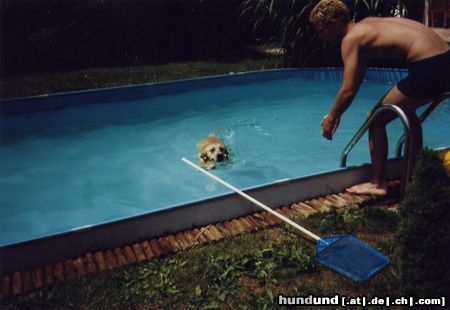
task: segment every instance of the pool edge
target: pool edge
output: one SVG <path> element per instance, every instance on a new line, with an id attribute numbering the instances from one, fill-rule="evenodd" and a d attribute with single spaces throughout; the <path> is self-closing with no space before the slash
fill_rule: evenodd
<path id="1" fill-rule="evenodd" d="M 0 274 L 5 274 L 20 269 L 31 268 L 71 257 L 75 257 L 83 253 L 117 247 L 169 233 L 173 233 L 212 223 L 224 221 L 261 210 L 234 193 L 230 193 L 198 201 L 183 204 L 166 209 L 120 220 L 93 226 L 87 228 L 0 247 Z M 367 181 L 370 176 L 370 165 L 366 164 L 321 173 L 244 189 L 251 196 L 273 208 L 287 205 L 310 198 L 340 192 L 347 187 L 354 184 Z M 392 159 L 387 163 L 388 178 L 399 178 L 401 169 L 401 159 Z"/>
<path id="2" fill-rule="evenodd" d="M 118 101 L 133 100 L 189 91 L 206 87 L 218 87 L 226 85 L 234 85 L 245 82 L 261 82 L 276 79 L 280 79 L 292 77 L 299 77 L 323 80 L 330 80 L 342 79 L 342 67 L 306 67 L 304 68 L 287 68 L 242 72 L 169 81 L 144 83 L 140 84 L 73 91 L 38 95 L 34 96 L 0 99 L 0 115 L 13 115 L 31 113 L 65 108 L 76 105 L 92 104 L 114 100 Z M 367 68 L 364 81 L 385 84 L 391 84 L 395 83 L 406 75 L 407 71 L 403 69 L 383 68 Z"/>

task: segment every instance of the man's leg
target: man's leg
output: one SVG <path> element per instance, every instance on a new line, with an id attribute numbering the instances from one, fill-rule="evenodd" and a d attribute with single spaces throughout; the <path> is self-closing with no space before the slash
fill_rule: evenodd
<path id="1" fill-rule="evenodd" d="M 358 194 L 372 194 L 382 196 L 387 194 L 387 188 L 385 176 L 385 168 L 388 152 L 388 142 L 386 130 L 386 125 L 398 116 L 395 113 L 390 111 L 380 113 L 372 124 L 372 125 L 369 129 L 369 149 L 372 162 L 371 171 L 371 178 L 370 182 L 359 184 L 346 189 L 347 192 Z"/>
<path id="2" fill-rule="evenodd" d="M 388 110 L 386 113 L 380 114 L 380 117 L 374 121 L 373 125 L 369 130 L 369 149 L 372 161 L 371 174 L 371 179 L 370 184 L 375 185 L 370 188 L 374 194 L 385 195 L 387 194 L 387 188 L 385 174 L 385 168 L 388 155 L 388 140 L 387 136 L 386 125 L 397 117 L 395 113 Z"/>
<path id="3" fill-rule="evenodd" d="M 356 185 L 346 190 L 351 193 L 363 194 L 386 195 L 387 191 L 385 172 L 386 163 L 388 151 L 388 143 L 386 131 L 386 125 L 397 117 L 395 113 L 389 111 L 379 115 L 369 130 L 369 146 L 372 163 L 372 176 L 370 182 Z M 382 104 L 393 104 L 399 106 L 404 112 L 408 118 L 411 126 L 410 139 L 408 142 L 408 151 L 413 160 L 408 163 L 409 167 L 403 167 L 403 173 L 402 178 L 405 178 L 407 169 L 411 169 L 422 146 L 422 135 L 421 126 L 415 112 L 418 107 L 428 102 L 428 99 L 419 99 L 407 97 L 400 92 L 396 86 L 382 99 Z"/>

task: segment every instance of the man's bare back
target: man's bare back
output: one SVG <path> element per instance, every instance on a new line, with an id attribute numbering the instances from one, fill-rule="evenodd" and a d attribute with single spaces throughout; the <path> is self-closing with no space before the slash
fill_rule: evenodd
<path id="1" fill-rule="evenodd" d="M 370 17 L 350 26 L 348 32 L 343 40 L 343 45 L 349 39 L 351 44 L 355 44 L 355 40 L 359 42 L 361 55 L 370 58 L 379 57 L 383 58 L 390 57 L 404 59 L 409 63 L 444 53 L 449 50 L 448 46 L 435 32 L 423 25 L 415 21 L 408 19 L 392 17 L 393 18 L 384 18 Z"/>
<path id="2" fill-rule="evenodd" d="M 370 59 L 391 57 L 403 60 L 407 63 L 408 75 L 397 83 L 388 93 L 380 99 L 379 104 L 389 104 L 397 106 L 404 112 L 410 123 L 408 146 L 408 153 L 411 160 L 404 161 L 402 180 L 404 185 L 408 180 L 416 157 L 422 146 L 422 132 L 420 123 L 415 112 L 418 107 L 443 94 L 450 91 L 450 55 L 449 48 L 446 42 L 430 29 L 415 21 L 402 18 L 384 18 L 370 17 L 356 23 L 351 20 L 349 10 L 341 0 L 321 0 L 313 9 L 310 14 L 310 20 L 321 39 L 333 44 L 340 44 L 342 61 L 344 66 L 342 84 L 330 109 L 321 122 L 323 136 L 331 140 L 340 123 L 340 118 L 353 101 L 362 82 Z M 369 129 L 369 149 L 371 154 L 372 164 L 371 178 L 369 182 L 357 185 L 347 189 L 350 193 L 364 194 L 387 195 L 387 188 L 385 174 L 386 161 L 388 153 L 386 125 L 396 117 L 395 113 L 387 111 L 379 114 Z"/>

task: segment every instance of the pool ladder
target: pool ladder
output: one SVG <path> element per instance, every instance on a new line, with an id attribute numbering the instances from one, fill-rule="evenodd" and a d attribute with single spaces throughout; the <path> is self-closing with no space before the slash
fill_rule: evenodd
<path id="1" fill-rule="evenodd" d="M 404 162 L 404 167 L 409 167 L 408 162 L 412 159 L 408 151 L 408 147 L 410 127 L 410 122 L 402 109 L 397 106 L 390 104 L 377 104 L 371 112 L 369 117 L 344 149 L 341 155 L 340 163 L 341 167 L 346 167 L 347 163 L 347 157 L 349 153 L 360 139 L 370 127 L 375 119 L 381 112 L 389 110 L 394 112 L 400 119 L 403 125 L 404 132 L 397 142 L 396 149 L 396 157 L 400 159 L 402 152 L 402 147 L 404 146 L 404 154 L 403 158 Z M 421 123 L 425 121 L 428 117 L 441 103 L 450 98 L 450 92 L 447 92 L 442 95 L 434 99 L 426 109 L 418 118 Z M 401 192 L 403 195 L 406 184 L 410 178 L 412 172 L 407 169 L 401 183 Z"/>

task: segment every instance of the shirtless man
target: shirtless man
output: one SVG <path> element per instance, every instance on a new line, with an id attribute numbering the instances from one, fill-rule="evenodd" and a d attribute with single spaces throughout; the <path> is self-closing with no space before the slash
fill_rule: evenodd
<path id="1" fill-rule="evenodd" d="M 392 88 L 380 102 L 396 105 L 404 111 L 411 123 L 411 138 L 409 142 L 409 153 L 412 157 L 412 164 L 422 147 L 422 133 L 420 123 L 415 113 L 417 108 L 445 92 L 450 90 L 450 54 L 448 44 L 430 29 L 417 22 L 402 18 L 366 18 L 357 23 L 351 21 L 347 8 L 340 0 L 321 0 L 310 13 L 310 20 L 322 40 L 335 44 L 340 44 L 342 58 L 344 66 L 342 84 L 333 104 L 327 115 L 322 120 L 322 135 L 330 141 L 339 124 L 341 116 L 352 102 L 363 79 L 368 60 L 372 58 L 394 57 L 407 61 L 409 75 Z M 348 188 L 347 192 L 362 194 L 386 195 L 387 191 L 385 176 L 385 170 L 388 148 L 387 144 L 386 125 L 396 117 L 395 112 L 387 111 L 379 115 L 369 130 L 369 145 L 372 163 L 371 181 Z M 404 167 L 405 172 L 408 167 Z"/>

